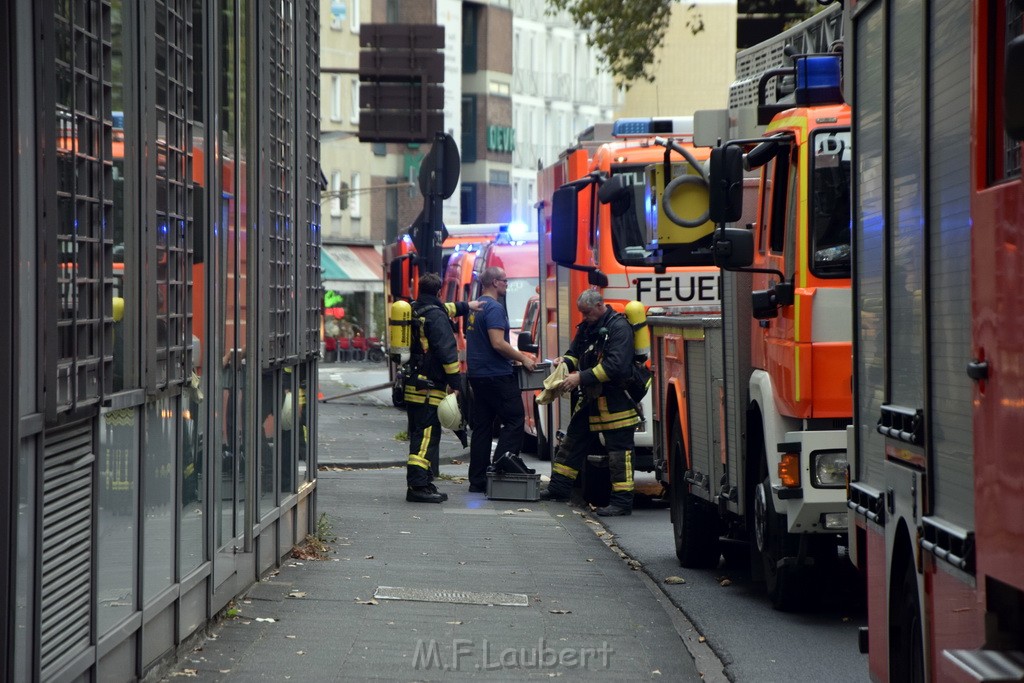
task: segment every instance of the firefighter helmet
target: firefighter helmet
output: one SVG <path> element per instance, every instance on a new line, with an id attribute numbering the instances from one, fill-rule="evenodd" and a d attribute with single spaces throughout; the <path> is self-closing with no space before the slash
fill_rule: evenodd
<path id="1" fill-rule="evenodd" d="M 462 424 L 462 416 L 458 401 L 458 396 L 453 393 L 446 395 L 437 408 L 438 419 L 443 428 L 454 430 L 458 430 Z"/>

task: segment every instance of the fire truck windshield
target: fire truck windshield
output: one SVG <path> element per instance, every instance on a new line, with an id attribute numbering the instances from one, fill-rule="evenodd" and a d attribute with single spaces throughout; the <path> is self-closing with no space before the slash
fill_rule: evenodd
<path id="1" fill-rule="evenodd" d="M 645 259 L 649 254 L 646 248 L 646 216 L 644 200 L 645 192 L 645 165 L 613 165 L 611 173 L 620 177 L 629 193 L 624 193 L 622 199 L 611 204 L 611 231 L 614 254 L 616 259 L 620 264 L 628 266 L 641 266 L 648 265 Z"/>
<path id="2" fill-rule="evenodd" d="M 523 323 L 523 314 L 527 303 L 532 295 L 536 293 L 536 289 L 538 282 L 537 278 L 509 278 L 504 302 L 509 318 L 510 329 L 519 329 Z"/>
<path id="3" fill-rule="evenodd" d="M 824 278 L 850 278 L 850 193 L 852 146 L 850 130 L 829 129 L 816 132 L 812 139 L 811 154 L 812 172 L 809 189 L 811 196 L 810 269 L 814 275 Z"/>

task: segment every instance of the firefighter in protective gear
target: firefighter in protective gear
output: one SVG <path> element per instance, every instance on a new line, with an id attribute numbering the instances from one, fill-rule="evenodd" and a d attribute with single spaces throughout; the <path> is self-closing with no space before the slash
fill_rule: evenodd
<path id="1" fill-rule="evenodd" d="M 637 405 L 624 388 L 632 375 L 634 354 L 634 331 L 625 317 L 606 306 L 599 290 L 586 290 L 579 297 L 576 305 L 584 317 L 568 350 L 558 362 L 568 364 L 570 372 L 563 381 L 563 388 L 572 391 L 573 411 L 565 436 L 554 458 L 549 486 L 540 493 L 543 500 L 568 500 L 574 483 L 588 455 L 596 452 L 601 434 L 608 453 L 612 493 L 608 505 L 597 509 L 597 514 L 603 516 L 630 515 L 632 510 L 634 489 L 632 460 L 636 425 L 642 421 Z"/>
<path id="2" fill-rule="evenodd" d="M 466 302 L 443 304 L 437 296 L 442 284 L 440 276 L 434 273 L 426 273 L 419 279 L 419 296 L 413 303 L 413 330 L 409 371 L 405 378 L 404 395 L 408 420 L 409 452 L 407 464 L 407 502 L 440 503 L 447 499 L 447 495 L 439 492 L 432 481 L 439 465 L 439 447 L 441 431 L 437 408 L 446 395 L 446 389 L 455 392 L 461 388 L 461 378 L 457 347 L 450 315 L 467 315 L 472 306 Z"/>

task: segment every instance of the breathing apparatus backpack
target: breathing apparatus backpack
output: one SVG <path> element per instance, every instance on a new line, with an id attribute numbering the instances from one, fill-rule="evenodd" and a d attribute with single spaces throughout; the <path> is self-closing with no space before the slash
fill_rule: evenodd
<path id="1" fill-rule="evenodd" d="M 650 369 L 647 365 L 647 361 L 650 350 L 650 336 L 646 316 L 646 309 L 640 301 L 629 301 L 624 308 L 624 317 L 634 331 L 634 355 L 631 370 L 631 375 L 624 383 L 624 388 L 627 394 L 639 410 L 639 404 L 647 393 L 651 384 L 652 374 Z"/>

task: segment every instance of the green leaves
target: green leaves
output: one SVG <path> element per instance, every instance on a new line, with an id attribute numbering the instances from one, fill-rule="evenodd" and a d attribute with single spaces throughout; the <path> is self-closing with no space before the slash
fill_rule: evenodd
<path id="1" fill-rule="evenodd" d="M 596 48 L 602 53 L 605 66 L 619 84 L 627 88 L 636 80 L 654 81 L 652 68 L 655 64 L 654 52 L 663 41 L 674 4 L 682 10 L 682 6 L 674 0 L 632 0 L 626 4 L 609 0 L 548 0 L 548 15 L 566 10 L 580 28 L 589 32 L 588 45 Z M 703 29 L 703 21 L 694 24 L 694 34 Z"/>

